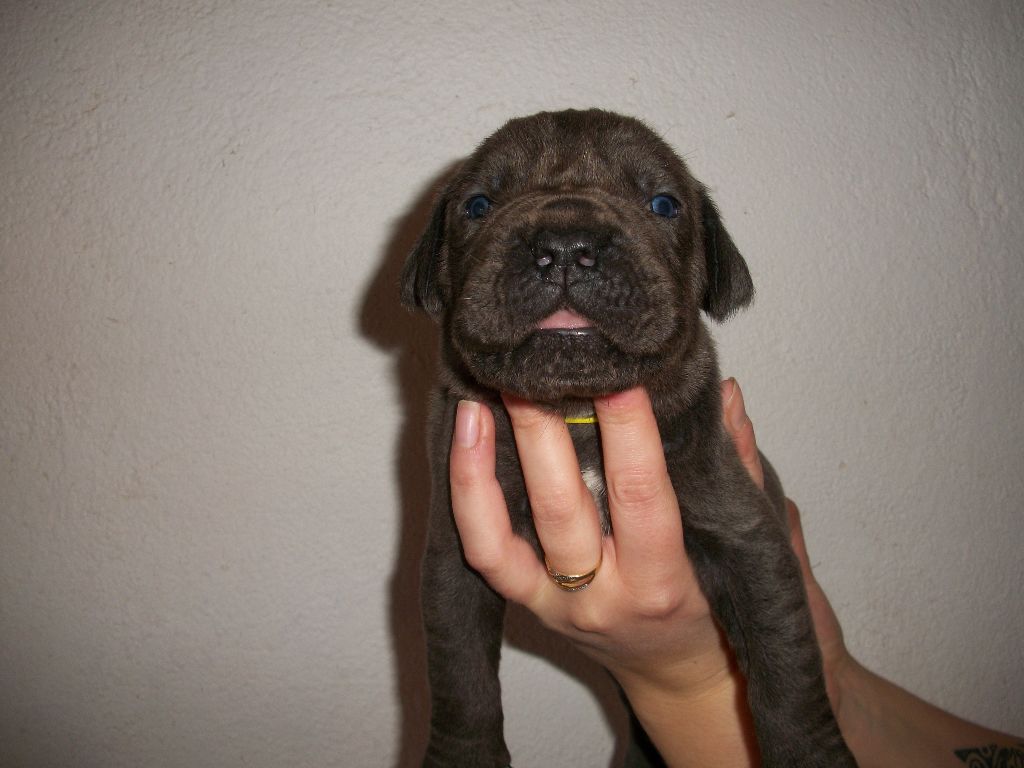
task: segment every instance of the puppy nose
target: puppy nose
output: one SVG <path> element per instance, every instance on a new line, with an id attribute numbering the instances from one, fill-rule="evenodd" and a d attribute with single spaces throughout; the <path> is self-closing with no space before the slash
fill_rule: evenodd
<path id="1" fill-rule="evenodd" d="M 533 243 L 533 256 L 537 266 L 543 268 L 551 266 L 566 267 L 574 263 L 584 267 L 593 267 L 596 263 L 596 250 L 593 236 L 586 232 L 569 232 L 563 233 L 544 230 L 537 234 Z"/>

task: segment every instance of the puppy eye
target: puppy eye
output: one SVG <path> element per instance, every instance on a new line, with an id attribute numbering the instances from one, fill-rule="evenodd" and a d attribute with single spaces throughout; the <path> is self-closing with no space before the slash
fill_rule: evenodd
<path id="1" fill-rule="evenodd" d="M 667 218 L 673 218 L 678 215 L 680 204 L 676 199 L 668 195 L 660 194 L 653 197 L 650 202 L 650 208 L 656 215 Z"/>
<path id="2" fill-rule="evenodd" d="M 465 207 L 466 214 L 470 220 L 475 220 L 480 218 L 488 213 L 492 206 L 492 202 L 484 195 L 475 195 L 468 200 Z"/>

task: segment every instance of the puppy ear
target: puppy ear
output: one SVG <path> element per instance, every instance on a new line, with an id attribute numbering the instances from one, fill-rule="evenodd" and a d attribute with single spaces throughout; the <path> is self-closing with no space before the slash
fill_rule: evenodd
<path id="1" fill-rule="evenodd" d="M 747 265 L 721 221 L 717 208 L 703 187 L 700 194 L 701 202 L 701 220 L 703 228 L 703 244 L 707 281 L 701 308 L 715 321 L 723 321 L 734 312 L 750 303 L 754 294 L 753 284 Z"/>
<path id="2" fill-rule="evenodd" d="M 405 261 L 401 276 L 401 300 L 404 306 L 411 309 L 421 308 L 431 316 L 436 318 L 442 313 L 447 303 L 447 292 L 444 282 L 446 256 L 445 229 L 448 195 L 446 189 L 437 198 L 427 227 Z"/>

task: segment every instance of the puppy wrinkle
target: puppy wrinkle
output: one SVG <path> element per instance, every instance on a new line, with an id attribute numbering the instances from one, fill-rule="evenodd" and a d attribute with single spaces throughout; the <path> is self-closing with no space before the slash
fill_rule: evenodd
<path id="1" fill-rule="evenodd" d="M 594 201 L 580 195 L 575 195 L 570 192 L 568 196 L 558 196 L 544 202 L 540 209 L 541 212 L 564 211 L 568 211 L 579 214 L 590 213 L 596 208 Z"/>

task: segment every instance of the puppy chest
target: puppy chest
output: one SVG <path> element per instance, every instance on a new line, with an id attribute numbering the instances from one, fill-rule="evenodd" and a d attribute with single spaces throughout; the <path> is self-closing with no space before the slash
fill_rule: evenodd
<path id="1" fill-rule="evenodd" d="M 610 520 L 608 508 L 607 493 L 601 450 L 600 433 L 596 423 L 578 423 L 568 422 L 569 430 L 576 452 L 582 479 L 594 499 L 601 522 L 602 528 L 606 534 L 610 532 Z"/>

